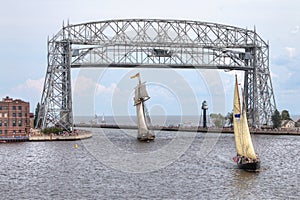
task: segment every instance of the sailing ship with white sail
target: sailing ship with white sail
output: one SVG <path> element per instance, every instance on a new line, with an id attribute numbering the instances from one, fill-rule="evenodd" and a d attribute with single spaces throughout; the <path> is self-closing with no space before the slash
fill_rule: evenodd
<path id="1" fill-rule="evenodd" d="M 134 104 L 134 106 L 136 106 L 137 119 L 138 127 L 138 132 L 137 139 L 141 141 L 148 141 L 153 140 L 155 139 L 155 135 L 153 131 L 148 127 L 151 126 L 151 120 L 146 107 L 145 102 L 150 99 L 150 98 L 147 92 L 145 82 L 141 82 L 140 74 L 138 72 L 137 74 L 131 77 L 132 78 L 138 78 L 138 84 L 135 89 Z"/>
<path id="2" fill-rule="evenodd" d="M 246 111 L 246 107 L 244 101 L 244 95 L 243 98 L 243 107 L 241 107 L 240 97 L 239 92 L 238 86 L 237 75 L 235 77 L 234 101 L 233 117 L 234 127 L 235 142 L 236 146 L 237 154 L 238 155 L 233 158 L 237 164 L 240 169 L 243 169 L 249 171 L 254 171 L 260 168 L 260 161 L 257 154 L 255 153 L 250 133 L 247 120 Z"/>

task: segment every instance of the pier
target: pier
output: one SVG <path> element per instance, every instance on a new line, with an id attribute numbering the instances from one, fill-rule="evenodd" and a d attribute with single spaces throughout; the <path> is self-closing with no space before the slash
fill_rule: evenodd
<path id="1" fill-rule="evenodd" d="M 76 132 L 74 133 L 63 134 L 59 135 L 55 134 L 40 134 L 30 135 L 28 141 L 68 141 L 85 139 L 93 137 L 92 136 L 92 132 L 84 130 L 76 130 Z"/>
<path id="2" fill-rule="evenodd" d="M 216 127 L 210 128 L 211 127 L 206 128 L 193 126 L 186 127 L 188 126 L 160 126 L 156 125 L 151 127 L 152 130 L 161 131 L 172 131 L 193 132 L 200 132 L 204 133 L 208 132 L 213 133 L 225 133 L 232 134 L 234 133 L 232 128 L 214 128 Z M 265 129 L 250 129 L 250 133 L 253 134 L 275 135 L 300 135 L 300 133 L 299 129 L 293 130 L 285 130 Z M 90 128 L 99 128 L 120 129 L 137 129 L 137 126 L 133 125 L 127 125 L 107 124 L 100 124 L 94 125 L 90 124 L 78 124 L 75 126 L 79 127 Z"/>

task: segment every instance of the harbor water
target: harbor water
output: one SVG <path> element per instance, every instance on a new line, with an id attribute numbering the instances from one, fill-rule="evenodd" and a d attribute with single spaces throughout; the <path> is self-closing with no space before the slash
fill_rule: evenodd
<path id="1" fill-rule="evenodd" d="M 137 130 L 103 129 L 90 129 L 93 133 L 93 137 L 85 140 L 73 141 L 5 143 L 0 144 L 0 188 L 1 199 L 300 199 L 300 171 L 299 167 L 300 161 L 300 136 L 253 135 L 254 146 L 261 159 L 261 170 L 256 173 L 247 172 L 238 169 L 232 159 L 236 153 L 233 134 L 175 132 L 157 131 L 155 141 L 147 143 L 137 142 L 136 137 Z"/>

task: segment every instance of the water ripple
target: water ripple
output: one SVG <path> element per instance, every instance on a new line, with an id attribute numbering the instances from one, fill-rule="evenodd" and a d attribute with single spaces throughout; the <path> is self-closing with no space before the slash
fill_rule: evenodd
<path id="1" fill-rule="evenodd" d="M 262 168 L 259 173 L 250 173 L 237 169 L 232 161 L 235 151 L 233 135 L 229 134 L 220 135 L 213 149 L 203 157 L 198 155 L 205 137 L 207 141 L 216 139 L 214 135 L 206 135 L 198 133 L 189 148 L 173 162 L 161 169 L 145 173 L 128 173 L 114 169 L 104 164 L 90 153 L 83 141 L 59 142 L 35 142 L 0 144 L 0 177 L 1 199 L 272 199 L 299 199 L 300 195 L 299 183 L 300 173 L 298 166 L 300 162 L 299 150 L 300 138 L 293 136 L 270 136 L 260 135 L 254 137 L 255 148 L 259 151 L 262 162 Z M 108 138 L 119 148 L 128 152 L 152 152 L 162 148 L 170 143 L 174 135 L 170 132 L 160 132 L 157 136 L 156 141 L 152 143 L 139 143 L 135 138 L 121 135 L 122 130 L 106 130 Z M 78 148 L 74 148 L 74 144 L 78 144 Z M 144 158 L 140 158 L 140 162 L 144 162 Z M 95 129 L 94 135 L 98 133 Z M 98 146 L 94 147 L 102 149 Z"/>

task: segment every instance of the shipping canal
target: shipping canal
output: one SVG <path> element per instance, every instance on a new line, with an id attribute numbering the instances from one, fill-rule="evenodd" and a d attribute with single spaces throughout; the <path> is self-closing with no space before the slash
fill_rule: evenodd
<path id="1" fill-rule="evenodd" d="M 299 167 L 300 159 L 299 152 L 300 140 L 299 136 L 273 135 L 252 135 L 254 145 L 261 158 L 261 171 L 257 173 L 250 173 L 238 169 L 232 159 L 236 152 L 233 134 L 171 132 L 165 131 L 156 132 L 156 141 L 147 143 L 141 143 L 136 140 L 136 130 L 108 129 L 101 129 L 90 129 L 93 133 L 93 137 L 85 140 L 77 141 L 31 142 L 9 143 L 1 144 L 0 151 L 0 176 L 1 198 L 6 199 L 123 199 L 139 198 L 162 199 L 295 199 L 299 198 L 300 171 Z"/>

